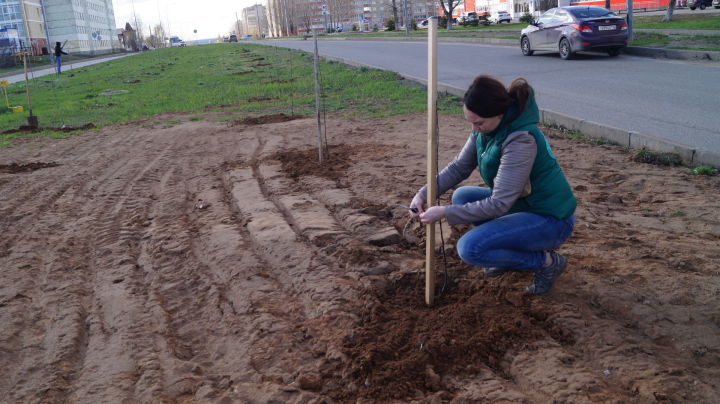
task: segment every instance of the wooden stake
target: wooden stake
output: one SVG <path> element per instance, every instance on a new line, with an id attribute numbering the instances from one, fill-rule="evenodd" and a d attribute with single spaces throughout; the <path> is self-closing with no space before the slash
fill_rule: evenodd
<path id="1" fill-rule="evenodd" d="M 320 108 L 321 100 L 320 95 L 319 72 L 319 57 L 317 39 L 317 33 L 313 29 L 314 49 L 314 69 L 315 91 L 317 126 L 318 147 L 319 157 L 319 162 L 322 163 L 324 159 L 324 151 L 322 135 L 321 121 Z"/>
<path id="2" fill-rule="evenodd" d="M 427 160 L 427 208 L 434 206 L 437 198 L 437 163 L 436 159 L 437 143 L 437 54 L 437 38 L 438 18 L 430 18 L 428 34 L 428 76 L 427 81 L 428 103 L 428 126 L 427 131 L 428 135 Z M 425 301 L 428 306 L 433 306 L 435 291 L 435 224 L 428 224 L 426 228 L 426 272 Z"/>

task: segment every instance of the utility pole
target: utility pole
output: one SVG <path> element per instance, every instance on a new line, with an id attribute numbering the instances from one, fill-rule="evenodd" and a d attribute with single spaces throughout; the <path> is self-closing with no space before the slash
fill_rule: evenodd
<path id="1" fill-rule="evenodd" d="M 404 10 L 403 17 L 405 29 L 405 34 L 409 34 L 411 22 L 410 21 L 408 9 L 408 0 L 404 0 L 403 3 Z"/>
<path id="2" fill-rule="evenodd" d="M 627 0 L 627 13 L 628 35 L 628 42 L 632 42 L 633 38 L 633 0 Z"/>
<path id="3" fill-rule="evenodd" d="M 239 20 L 237 13 L 238 12 L 235 12 L 236 18 L 236 33 L 239 37 L 240 33 L 240 29 Z"/>

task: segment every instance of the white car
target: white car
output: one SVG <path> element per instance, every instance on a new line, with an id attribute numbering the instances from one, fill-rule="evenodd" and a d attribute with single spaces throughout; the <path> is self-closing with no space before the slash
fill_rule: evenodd
<path id="1" fill-rule="evenodd" d="M 493 23 L 500 24 L 503 22 L 511 23 L 512 19 L 511 15 L 506 11 L 493 11 L 489 17 L 489 21 Z"/>

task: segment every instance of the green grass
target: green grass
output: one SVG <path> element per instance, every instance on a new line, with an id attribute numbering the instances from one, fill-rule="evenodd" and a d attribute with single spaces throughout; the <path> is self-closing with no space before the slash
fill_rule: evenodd
<path id="1" fill-rule="evenodd" d="M 602 138 L 590 137 L 580 132 L 579 132 L 554 125 L 542 124 L 549 129 L 553 131 L 553 133 L 567 139 L 581 140 L 581 141 L 595 145 L 608 145 L 617 146 L 619 143 L 606 139 Z"/>
<path id="2" fill-rule="evenodd" d="M 673 20 L 668 22 L 660 22 L 664 15 L 650 16 L 639 16 L 634 18 L 634 28 L 663 29 L 685 29 L 720 30 L 720 14 L 705 14 L 698 12 L 694 14 L 673 14 Z"/>
<path id="3" fill-rule="evenodd" d="M 709 165 L 702 165 L 689 170 L 688 174 L 695 175 L 713 176 L 718 175 L 718 170 L 715 168 Z"/>
<path id="4" fill-rule="evenodd" d="M 634 34 L 633 41 L 629 44 L 632 46 L 664 45 L 668 44 L 674 40 L 668 35 L 657 33 L 652 33 L 638 32 Z"/>
<path id="5" fill-rule="evenodd" d="M 77 126 L 92 123 L 97 127 L 145 118 L 169 112 L 192 113 L 220 111 L 229 115 L 277 113 L 313 115 L 315 106 L 312 56 L 308 53 L 252 44 L 215 44 L 208 45 L 158 50 L 66 72 L 59 77 L 52 75 L 31 81 L 33 113 L 38 116 L 41 127 Z M 320 75 L 325 111 L 329 114 L 348 114 L 379 117 L 419 112 L 426 110 L 426 91 L 420 86 L 408 83 L 395 73 L 365 68 L 353 68 L 336 63 L 321 63 Z M 26 124 L 27 113 L 21 114 L 0 114 L 0 132 Z M 27 106 L 24 83 L 17 83 L 8 87 L 11 104 Z M 440 97 L 438 110 L 443 113 L 460 113 L 460 103 L 455 97 Z M 107 96 L 99 95 L 109 90 L 128 92 Z M 17 135 L 0 135 L 0 142 L 7 142 Z M 176 125 L 175 120 L 158 123 L 159 127 Z M 39 135 L 46 136 L 54 132 L 47 130 Z M 185 120 L 196 120 L 195 115 Z"/>
<path id="6" fill-rule="evenodd" d="M 631 46 L 644 46 L 663 47 L 675 49 L 703 50 L 714 51 L 720 50 L 720 35 L 716 36 L 700 35 L 683 35 L 641 32 L 634 33 L 634 39 L 631 43 Z"/>

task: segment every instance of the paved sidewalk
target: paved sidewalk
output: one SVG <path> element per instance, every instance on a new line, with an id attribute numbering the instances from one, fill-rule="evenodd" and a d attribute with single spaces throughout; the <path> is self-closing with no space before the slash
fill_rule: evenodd
<path id="1" fill-rule="evenodd" d="M 127 54 L 123 54 L 76 61 L 68 62 L 62 66 L 62 71 L 65 72 L 78 68 L 92 65 L 133 55 L 136 53 L 129 53 Z M 45 67 L 37 67 L 27 73 L 30 79 L 46 76 L 52 74 L 56 74 L 54 65 L 48 65 Z M 10 84 L 24 80 L 25 76 L 23 71 L 16 72 L 0 75 L 0 79 L 8 80 Z"/>

